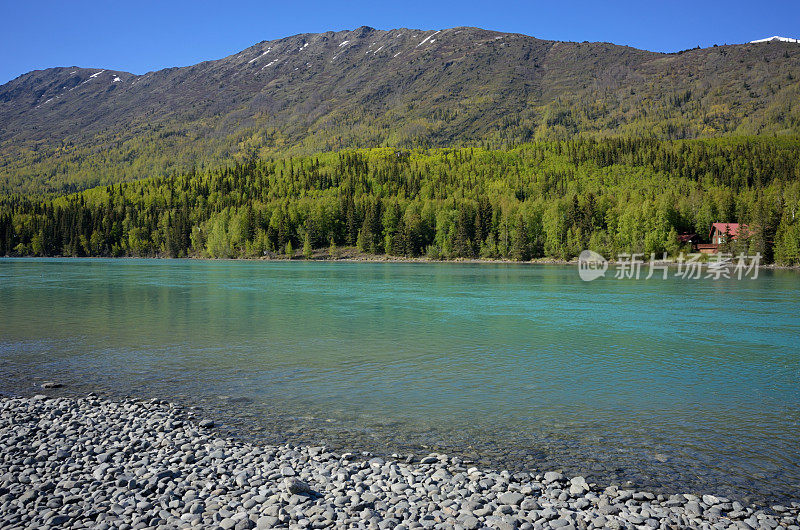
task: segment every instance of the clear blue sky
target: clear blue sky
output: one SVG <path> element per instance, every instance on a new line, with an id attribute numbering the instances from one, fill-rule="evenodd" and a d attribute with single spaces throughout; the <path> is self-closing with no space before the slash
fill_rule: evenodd
<path id="1" fill-rule="evenodd" d="M 376 1 L 273 1 L 227 0 L 208 2 L 203 0 L 183 1 L 68 0 L 52 1 L 0 0 L 0 84 L 31 70 L 57 66 L 99 67 L 141 73 L 171 66 L 182 66 L 235 53 L 257 42 L 305 32 L 351 29 L 365 24 L 382 30 L 400 27 L 435 29 L 457 26 L 475 26 L 493 30 L 523 33 L 545 39 L 581 41 L 605 41 L 657 51 L 676 51 L 692 47 L 742 42 L 774 35 L 800 37 L 800 1 L 749 0 L 705 1 L 672 0 L 514 1 L 503 0 L 443 2 L 410 0 Z"/>

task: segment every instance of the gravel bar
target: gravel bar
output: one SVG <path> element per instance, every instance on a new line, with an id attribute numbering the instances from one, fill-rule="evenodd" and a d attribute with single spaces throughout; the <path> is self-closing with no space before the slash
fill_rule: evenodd
<path id="1" fill-rule="evenodd" d="M 210 528 L 233 529 L 270 528 L 375 528 L 379 529 L 444 528 L 471 530 L 481 528 L 516 529 L 562 528 L 783 528 L 800 530 L 800 503 L 759 508 L 716 496 L 683 494 L 666 495 L 590 484 L 582 477 L 566 477 L 557 471 L 522 473 L 479 469 L 462 459 L 438 454 L 384 458 L 365 453 L 334 453 L 324 447 L 271 446 L 251 444 L 219 436 L 211 420 L 199 418 L 197 411 L 157 400 L 107 401 L 93 395 L 83 398 L 0 398 L 0 528 Z"/>

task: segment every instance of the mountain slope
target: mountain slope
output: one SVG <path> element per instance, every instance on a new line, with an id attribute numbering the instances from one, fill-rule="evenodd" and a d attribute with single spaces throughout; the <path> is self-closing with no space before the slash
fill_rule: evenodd
<path id="1" fill-rule="evenodd" d="M 0 87 L 0 192 L 38 191 L 63 192 L 94 185 L 277 153 L 308 153 L 354 146 L 438 146 L 479 142 L 495 145 L 538 138 L 562 138 L 577 134 L 645 136 L 676 138 L 745 134 L 800 132 L 800 45 L 783 42 L 725 46 L 664 55 L 605 43 L 562 43 L 472 28 L 426 31 L 403 29 L 381 31 L 365 27 L 350 31 L 304 34 L 261 43 L 223 59 L 139 75 L 98 68 L 56 68 L 28 73 Z"/>

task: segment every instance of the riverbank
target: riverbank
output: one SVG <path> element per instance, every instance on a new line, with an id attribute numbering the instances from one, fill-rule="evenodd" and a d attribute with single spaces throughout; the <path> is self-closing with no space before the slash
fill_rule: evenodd
<path id="1" fill-rule="evenodd" d="M 368 454 L 336 454 L 323 447 L 274 446 L 250 444 L 219 436 L 210 420 L 200 418 L 195 410 L 159 401 L 106 401 L 92 395 L 82 398 L 1 398 L 0 405 L 0 525 L 4 528 L 56 527 L 131 528 L 183 527 L 252 528 L 460 528 L 705 528 L 800 528 L 800 503 L 764 510 L 709 495 L 666 495 L 595 485 L 580 477 L 566 477 L 557 472 L 510 473 L 479 469 L 463 459 L 441 455 L 385 459 Z"/>
<path id="2" fill-rule="evenodd" d="M 543 257 L 524 261 L 502 258 L 456 258 L 446 259 L 423 256 L 411 257 L 363 253 L 355 247 L 338 247 L 332 255 L 330 249 L 315 249 L 308 258 L 300 251 L 295 251 L 292 256 L 280 253 L 271 252 L 261 256 L 225 258 L 213 258 L 197 256 L 174 258 L 166 255 L 146 256 L 123 256 L 111 258 L 107 256 L 89 256 L 85 257 L 69 256 L 0 256 L 0 258 L 35 259 L 97 259 L 133 260 L 140 259 L 165 260 L 186 259 L 202 261 L 255 261 L 278 262 L 333 262 L 374 263 L 467 264 L 493 264 L 547 266 L 578 266 L 577 257 L 569 260 Z M 782 265 L 771 263 L 759 263 L 758 268 L 762 270 L 792 270 L 800 272 L 800 265 Z M 700 256 L 703 264 L 707 263 L 709 254 Z M 668 266 L 674 268 L 679 265 L 673 260 Z M 612 266 L 618 262 L 612 258 L 607 261 Z M 642 266 L 646 268 L 649 262 L 644 261 Z"/>

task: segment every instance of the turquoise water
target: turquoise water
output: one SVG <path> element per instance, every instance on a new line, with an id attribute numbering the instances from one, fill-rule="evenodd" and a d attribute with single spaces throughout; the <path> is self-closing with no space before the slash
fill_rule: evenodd
<path id="1" fill-rule="evenodd" d="M 711 491 L 742 498 L 798 498 L 800 472 L 800 274 L 792 271 L 762 271 L 758 280 L 580 280 L 575 267 L 490 264 L 357 263 L 154 260 L 1 259 L 0 264 L 0 391 L 31 393 L 43 379 L 66 383 L 64 392 L 93 389 L 111 394 L 174 399 L 202 406 L 237 433 L 273 441 L 322 441 L 341 447 L 423 452 L 435 449 L 463 454 L 487 465 L 583 472 L 604 483 L 629 479 L 640 485 L 671 490 Z"/>

